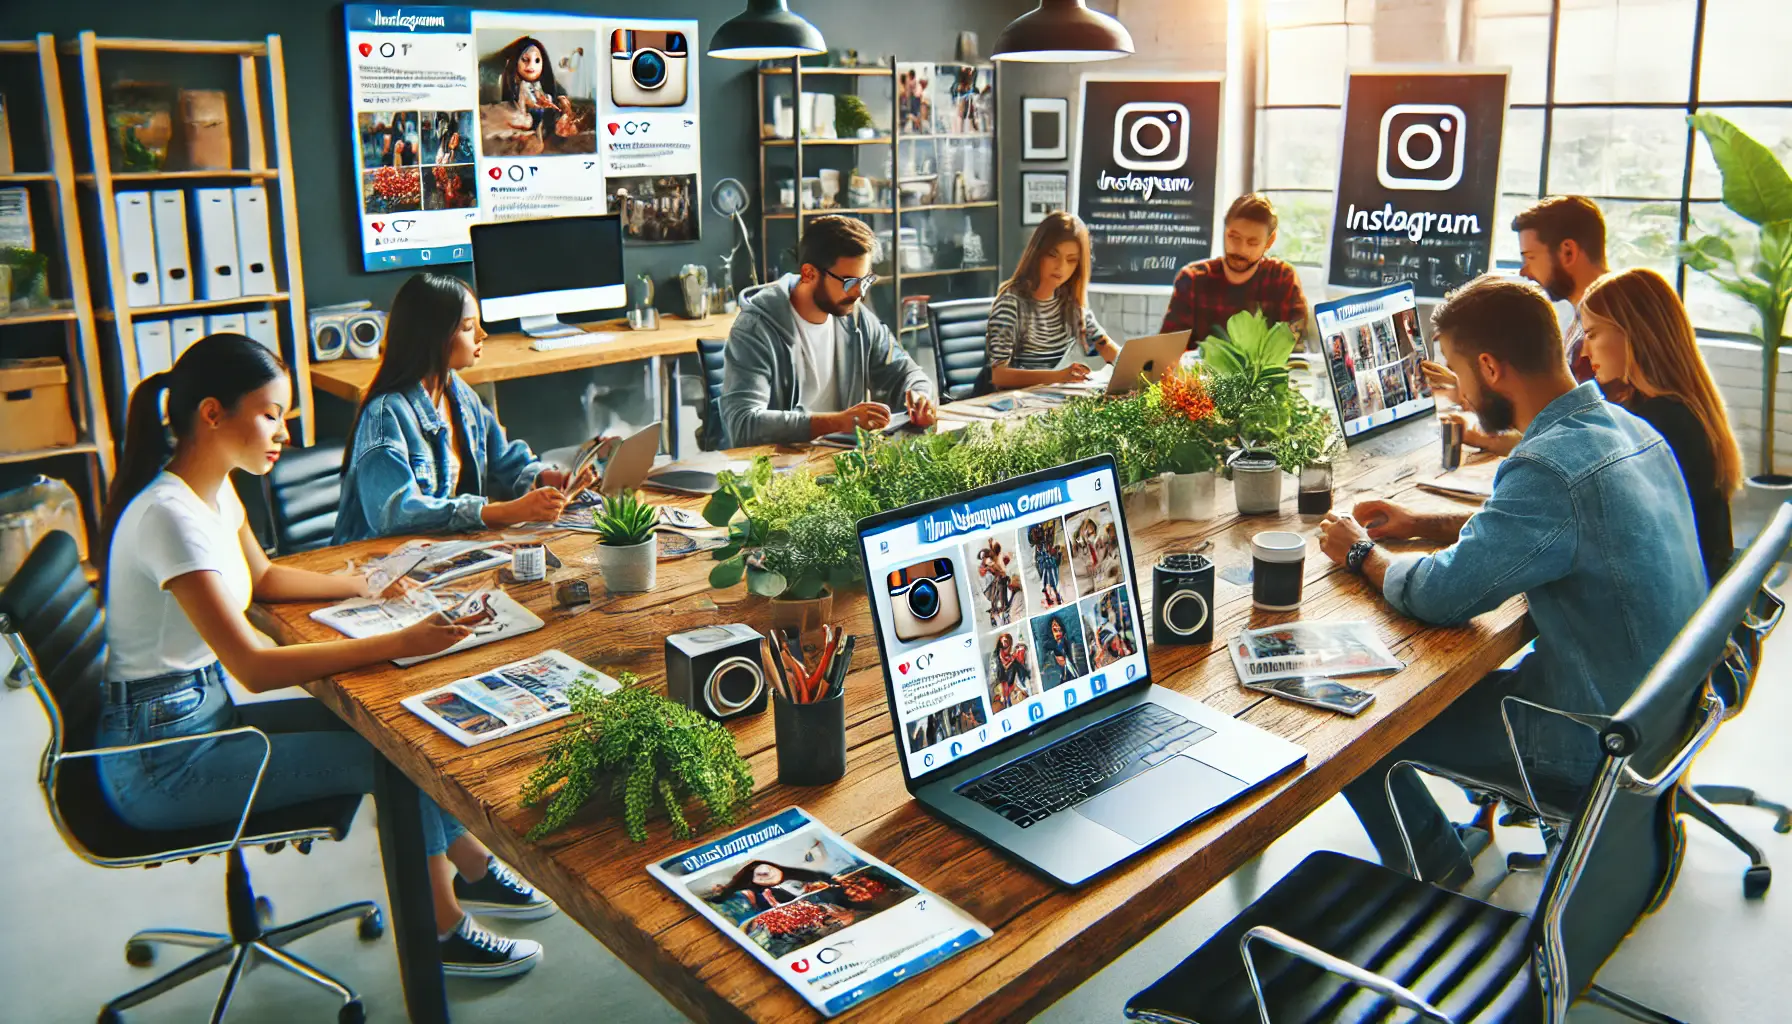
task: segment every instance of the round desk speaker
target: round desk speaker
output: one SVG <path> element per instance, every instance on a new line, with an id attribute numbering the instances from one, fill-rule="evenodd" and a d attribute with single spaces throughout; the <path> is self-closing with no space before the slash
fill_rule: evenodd
<path id="1" fill-rule="evenodd" d="M 1208 558 L 1197 554 L 1175 553 L 1163 556 L 1153 570 L 1153 640 L 1160 645 L 1196 645 L 1211 644 L 1213 637 L 1212 605 L 1214 588 L 1214 565 Z"/>

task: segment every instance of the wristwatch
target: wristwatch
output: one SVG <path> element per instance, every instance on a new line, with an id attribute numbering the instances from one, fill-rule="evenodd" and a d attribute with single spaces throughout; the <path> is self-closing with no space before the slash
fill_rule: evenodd
<path id="1" fill-rule="evenodd" d="M 1353 572 L 1361 573 L 1364 562 L 1375 549 L 1375 544 L 1369 540 L 1361 540 L 1352 545 L 1347 554 L 1346 561 L 1347 568 Z"/>

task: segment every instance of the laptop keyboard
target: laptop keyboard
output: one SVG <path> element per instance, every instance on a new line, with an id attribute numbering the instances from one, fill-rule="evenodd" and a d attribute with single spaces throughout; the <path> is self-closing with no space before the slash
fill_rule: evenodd
<path id="1" fill-rule="evenodd" d="M 957 787 L 956 792 L 987 807 L 1024 828 L 1068 808 L 1213 735 L 1212 731 L 1154 703 L 1146 703 Z"/>

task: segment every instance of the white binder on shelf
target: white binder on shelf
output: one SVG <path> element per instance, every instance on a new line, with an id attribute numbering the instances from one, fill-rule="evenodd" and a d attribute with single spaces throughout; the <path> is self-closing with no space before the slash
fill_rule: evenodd
<path id="1" fill-rule="evenodd" d="M 247 321 L 244 313 L 233 313 L 211 315 L 206 317 L 206 334 L 231 333 L 242 335 L 247 335 Z"/>
<path id="2" fill-rule="evenodd" d="M 161 190 L 150 193 L 153 210 L 154 234 L 161 304 L 179 304 L 193 301 L 192 263 L 187 237 L 186 198 L 182 190 Z"/>
<path id="3" fill-rule="evenodd" d="M 189 316 L 176 318 L 170 321 L 172 332 L 173 354 L 176 359 L 195 343 L 206 335 L 206 325 L 204 316 Z"/>
<path id="4" fill-rule="evenodd" d="M 199 282 L 200 298 L 204 300 L 238 299 L 242 294 L 242 283 L 238 263 L 233 190 L 229 188 L 202 188 L 193 191 L 199 236 L 197 257 L 200 265 Z"/>
<path id="5" fill-rule="evenodd" d="M 171 368 L 174 358 L 172 343 L 171 324 L 166 320 L 140 320 L 133 323 L 139 376 L 132 386 L 154 374 Z"/>
<path id="6" fill-rule="evenodd" d="M 246 316 L 246 329 L 243 333 L 265 346 L 278 357 L 282 356 L 276 314 L 271 310 L 249 312 Z"/>
<path id="7" fill-rule="evenodd" d="M 276 290 L 270 247 L 268 207 L 265 189 L 258 184 L 234 188 L 234 211 L 238 261 L 242 295 L 274 294 Z"/>
<path id="8" fill-rule="evenodd" d="M 113 299 L 129 307 L 153 306 L 159 304 L 160 297 L 151 197 L 149 192 L 120 192 L 115 196 L 119 228 L 120 257 L 125 280 L 125 295 Z"/>

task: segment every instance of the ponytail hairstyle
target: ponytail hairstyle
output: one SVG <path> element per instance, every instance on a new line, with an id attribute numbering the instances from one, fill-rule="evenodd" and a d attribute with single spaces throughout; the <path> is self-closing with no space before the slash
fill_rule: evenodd
<path id="1" fill-rule="evenodd" d="M 473 291 L 462 279 L 446 273 L 420 272 L 408 279 L 395 294 L 387 319 L 383 353 L 376 373 L 352 422 L 343 466 L 346 473 L 366 403 L 383 394 L 404 392 L 419 384 L 431 388 L 444 383 L 450 371 L 449 362 L 451 342 L 463 318 L 466 299 Z"/>
<path id="2" fill-rule="evenodd" d="M 132 500 L 162 471 L 180 441 L 187 438 L 201 402 L 212 397 L 231 410 L 243 397 L 288 373 L 284 362 L 261 343 L 239 334 L 221 333 L 207 336 L 188 348 L 169 370 L 153 374 L 141 381 L 131 394 L 125 428 L 123 453 L 104 508 L 96 564 L 104 567 L 117 523 Z"/>
<path id="3" fill-rule="evenodd" d="M 1084 311 L 1087 306 L 1087 289 L 1092 273 L 1091 241 L 1087 227 L 1077 216 L 1066 211 L 1053 211 L 1036 228 L 1019 259 L 1014 274 L 1000 286 L 997 295 L 1012 291 L 1027 299 L 1032 299 L 1040 281 L 1040 265 L 1044 256 L 1065 241 L 1076 242 L 1080 251 L 1079 263 L 1075 273 L 1057 288 L 1056 294 L 1067 302 L 1068 325 L 1080 344 L 1087 345 Z"/>

